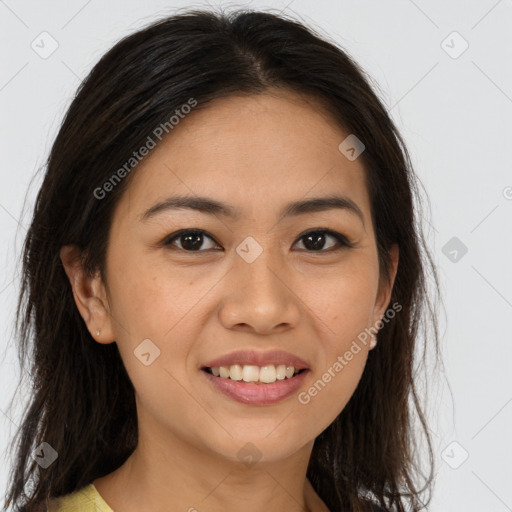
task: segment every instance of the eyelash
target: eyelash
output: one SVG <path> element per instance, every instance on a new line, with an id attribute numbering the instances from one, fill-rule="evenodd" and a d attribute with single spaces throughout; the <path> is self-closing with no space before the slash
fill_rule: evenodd
<path id="1" fill-rule="evenodd" d="M 338 232 L 327 229 L 314 228 L 299 236 L 298 240 L 299 240 L 311 234 L 326 234 L 335 238 L 340 246 L 337 248 L 332 248 L 325 250 L 318 250 L 318 251 L 303 249 L 312 254 L 319 253 L 329 253 L 338 251 L 347 248 L 355 247 L 347 239 L 345 236 Z M 174 241 L 186 234 L 201 234 L 205 235 L 219 245 L 212 236 L 203 230 L 193 229 L 187 229 L 185 230 L 181 230 L 166 237 L 162 243 L 163 246 L 168 247 L 172 245 Z M 179 247 L 172 247 L 172 250 L 178 250 L 190 253 L 195 253 L 206 252 L 212 249 L 194 251 L 183 249 Z"/>

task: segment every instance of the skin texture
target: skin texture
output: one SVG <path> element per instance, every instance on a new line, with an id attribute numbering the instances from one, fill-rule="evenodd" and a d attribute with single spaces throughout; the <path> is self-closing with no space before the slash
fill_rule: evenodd
<path id="1" fill-rule="evenodd" d="M 86 276 L 77 262 L 75 248 L 63 247 L 61 257 L 73 288 L 76 304 L 96 343 L 116 343 L 136 391 L 139 437 L 137 449 L 119 469 L 93 482 L 113 510 L 197 511 L 323 510 L 305 475 L 314 440 L 341 412 L 358 385 L 370 349 L 365 343 L 351 361 L 306 405 L 300 403 L 296 394 L 276 404 L 259 406 L 238 403 L 216 391 L 199 369 L 210 360 L 238 349 L 285 350 L 306 360 L 311 370 L 299 391 L 306 390 L 347 351 L 360 332 L 375 325 L 387 309 L 398 262 L 396 246 L 392 251 L 391 284 L 379 278 L 378 256 L 361 158 L 351 162 L 337 148 L 347 135 L 311 100 L 297 94 L 273 92 L 265 95 L 228 97 L 193 111 L 140 163 L 116 209 L 111 228 L 106 260 L 106 284 L 98 275 Z M 207 196 L 239 209 L 238 220 L 183 209 L 162 212 L 144 221 L 140 216 L 150 207 L 174 194 Z M 287 202 L 334 194 L 349 196 L 363 212 L 365 224 L 349 210 L 334 209 L 280 220 L 278 213 Z M 183 237 L 165 247 L 163 240 L 180 229 L 206 230 L 200 251 L 185 251 Z M 355 247 L 342 247 L 329 234 L 317 252 L 308 245 L 303 232 L 323 228 L 343 234 Z M 160 350 L 160 356 L 147 367 L 133 354 L 137 346 L 148 337 Z M 264 250 L 250 265 L 238 255 L 235 249 L 250 235 Z M 239 460 L 237 452 L 249 442 L 256 446 L 262 458 L 250 468 Z"/>

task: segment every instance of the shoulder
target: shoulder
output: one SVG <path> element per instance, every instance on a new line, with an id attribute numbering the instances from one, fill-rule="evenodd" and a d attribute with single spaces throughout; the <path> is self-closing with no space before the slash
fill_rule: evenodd
<path id="1" fill-rule="evenodd" d="M 92 483 L 80 489 L 66 495 L 51 499 L 47 512 L 114 512 L 102 498 Z"/>

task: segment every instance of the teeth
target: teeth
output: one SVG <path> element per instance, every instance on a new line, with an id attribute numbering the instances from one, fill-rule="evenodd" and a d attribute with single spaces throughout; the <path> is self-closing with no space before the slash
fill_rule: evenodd
<path id="1" fill-rule="evenodd" d="M 222 378 L 230 378 L 231 380 L 249 382 L 273 383 L 277 380 L 283 380 L 286 378 L 291 378 L 300 371 L 293 366 L 279 365 L 277 367 L 273 365 L 267 365 L 260 368 L 260 367 L 252 365 L 242 365 L 236 364 L 229 367 L 222 366 L 220 367 L 212 367 L 211 372 L 214 376 L 218 376 Z"/>
<path id="2" fill-rule="evenodd" d="M 243 376 L 243 371 L 242 366 L 241 366 L 237 364 L 236 365 L 232 365 L 229 369 L 229 377 L 233 380 L 239 381 L 242 380 Z"/>
<path id="3" fill-rule="evenodd" d="M 259 367 L 256 366 L 244 365 L 242 369 L 242 377 L 245 383 L 246 382 L 257 382 L 259 379 L 259 374 L 260 372 Z"/>
<path id="4" fill-rule="evenodd" d="M 267 366 L 261 367 L 261 368 L 259 372 L 259 379 L 261 382 L 268 383 L 272 383 L 276 381 L 276 370 L 274 365 L 269 365 L 271 366 Z"/>
<path id="5" fill-rule="evenodd" d="M 277 380 L 284 380 L 286 376 L 286 366 L 284 365 L 278 365 L 276 369 L 276 376 Z"/>

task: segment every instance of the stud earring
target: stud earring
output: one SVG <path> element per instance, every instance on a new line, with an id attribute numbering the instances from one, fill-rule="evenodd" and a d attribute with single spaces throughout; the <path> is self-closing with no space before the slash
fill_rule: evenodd
<path id="1" fill-rule="evenodd" d="M 96 336 L 100 336 L 101 329 L 97 329 L 96 332 Z"/>
<path id="2" fill-rule="evenodd" d="M 374 348 L 376 348 L 375 347 L 377 343 L 377 339 L 375 334 L 372 334 L 371 337 L 370 346 L 370 350 Z"/>

